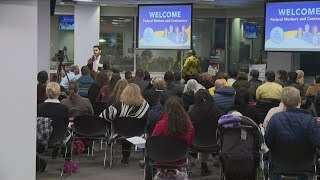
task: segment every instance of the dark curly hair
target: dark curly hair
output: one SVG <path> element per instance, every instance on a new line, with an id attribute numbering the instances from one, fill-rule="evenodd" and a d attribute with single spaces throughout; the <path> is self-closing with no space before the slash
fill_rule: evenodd
<path id="1" fill-rule="evenodd" d="M 191 123 L 190 119 L 188 115 L 184 109 L 182 101 L 177 97 L 172 97 L 168 99 L 165 106 L 166 111 L 168 115 L 168 125 L 167 123 L 168 131 L 169 135 L 174 135 L 177 133 L 182 134 L 186 134 L 188 131 L 189 127 Z"/>

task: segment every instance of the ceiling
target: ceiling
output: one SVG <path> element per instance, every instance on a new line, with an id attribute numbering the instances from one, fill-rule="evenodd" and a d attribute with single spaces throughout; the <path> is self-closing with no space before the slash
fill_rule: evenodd
<path id="1" fill-rule="evenodd" d="M 75 3 L 82 4 L 97 4 L 103 6 L 115 6 L 134 7 L 138 5 L 139 4 L 163 4 L 184 3 L 192 3 L 194 4 L 194 8 L 225 9 L 238 8 L 263 8 L 265 0 L 90 0 L 93 2 L 79 2 L 84 0 L 74 0 L 75 1 L 79 1 Z M 61 5 L 61 1 L 72 1 L 72 0 L 57 0 L 57 4 Z M 67 3 L 63 3 L 66 5 L 75 4 L 74 3 Z"/>

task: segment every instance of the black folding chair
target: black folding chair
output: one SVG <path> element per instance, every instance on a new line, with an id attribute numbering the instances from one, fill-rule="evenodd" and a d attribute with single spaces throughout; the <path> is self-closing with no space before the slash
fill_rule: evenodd
<path id="1" fill-rule="evenodd" d="M 185 167 L 189 168 L 188 157 L 188 148 L 187 143 L 183 140 L 173 136 L 152 136 L 147 139 L 146 143 L 145 156 L 151 160 L 151 161 L 148 162 L 147 166 L 150 166 L 152 170 L 152 175 L 154 174 L 152 169 L 175 169 L 183 167 Z M 181 160 L 183 160 L 186 159 L 186 162 L 182 164 L 172 164 L 169 162 L 175 162 Z"/>
<path id="2" fill-rule="evenodd" d="M 68 133 L 67 129 L 63 123 L 59 123 L 53 120 L 51 125 L 53 126 L 52 132 L 49 139 L 48 144 L 43 153 L 37 153 L 37 156 L 39 156 L 38 161 L 39 166 L 40 164 L 40 159 L 42 156 L 43 155 L 48 154 L 51 156 L 52 156 L 54 151 L 61 148 L 65 148 L 64 157 L 65 160 L 68 152 L 68 148 L 67 147 L 68 145 L 66 141 L 67 136 L 69 136 L 69 138 L 72 138 L 72 135 Z M 62 180 L 64 173 L 64 163 L 63 166 L 61 170 L 60 177 Z"/>
<path id="3" fill-rule="evenodd" d="M 126 141 L 126 138 L 134 137 L 135 136 L 139 136 L 145 133 L 146 119 L 131 118 L 123 117 L 115 120 L 111 122 L 111 136 L 110 141 L 111 145 L 110 154 L 110 168 L 112 168 L 113 162 L 113 155 L 114 145 L 121 142 Z"/>
<path id="4" fill-rule="evenodd" d="M 77 140 L 78 139 L 85 139 L 94 140 L 92 141 L 98 140 L 107 142 L 109 137 L 109 133 L 110 123 L 104 119 L 97 116 L 91 115 L 84 115 L 80 116 L 76 116 L 74 119 L 73 130 L 73 141 Z M 104 167 L 106 167 L 107 153 L 108 149 L 108 145 L 106 145 L 104 159 Z M 92 147 L 92 154 L 93 156 L 94 147 Z"/>
<path id="5" fill-rule="evenodd" d="M 190 149 L 191 152 L 202 153 L 207 153 L 218 154 L 220 150 L 220 148 L 217 144 L 216 134 L 217 128 L 217 122 L 213 122 L 207 121 L 209 122 L 202 122 L 198 125 L 195 125 L 195 131 L 194 140 L 193 144 Z"/>
<path id="6" fill-rule="evenodd" d="M 311 148 L 309 144 L 297 144 L 281 143 L 283 144 L 278 144 L 270 149 L 269 160 L 269 172 L 274 172 L 284 176 L 292 176 L 294 177 L 303 175 L 308 176 L 312 176 L 313 180 L 317 180 L 317 160 L 318 156 L 316 150 Z"/>

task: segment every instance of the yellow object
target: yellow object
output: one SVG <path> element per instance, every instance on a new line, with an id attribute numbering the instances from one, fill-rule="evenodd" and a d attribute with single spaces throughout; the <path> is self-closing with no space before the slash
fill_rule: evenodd
<path id="1" fill-rule="evenodd" d="M 256 91 L 256 98 L 259 99 L 277 99 L 281 100 L 280 99 L 282 88 L 282 86 L 274 82 L 267 82 L 258 87 L 258 89 Z"/>
<path id="2" fill-rule="evenodd" d="M 197 57 L 193 55 L 189 57 L 188 57 L 185 62 L 183 68 L 182 73 L 185 75 L 196 75 L 200 73 L 200 62 L 197 58 Z"/>
<path id="3" fill-rule="evenodd" d="M 212 97 L 214 95 L 215 87 L 213 87 L 209 89 L 209 92 Z M 231 87 L 231 84 L 224 79 L 222 79 L 224 83 L 225 86 L 227 86 Z"/>

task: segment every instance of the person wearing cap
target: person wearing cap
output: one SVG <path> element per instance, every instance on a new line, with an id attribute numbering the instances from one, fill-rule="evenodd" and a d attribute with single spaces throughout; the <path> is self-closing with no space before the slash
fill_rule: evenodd
<path id="1" fill-rule="evenodd" d="M 186 83 L 190 79 L 196 79 L 200 72 L 200 62 L 196 56 L 195 49 L 194 51 L 193 49 L 188 51 L 188 57 L 185 62 L 182 71 L 183 77 Z"/>

